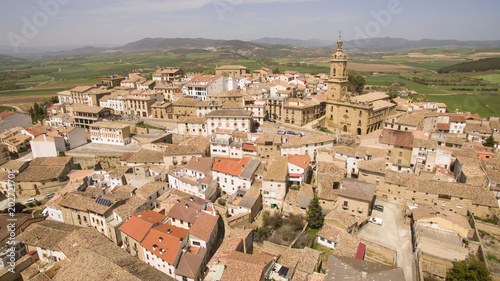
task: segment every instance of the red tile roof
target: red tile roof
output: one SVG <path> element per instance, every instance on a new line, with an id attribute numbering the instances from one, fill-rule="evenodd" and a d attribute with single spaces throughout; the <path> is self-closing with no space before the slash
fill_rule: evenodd
<path id="1" fill-rule="evenodd" d="M 197 218 L 196 219 L 189 231 L 189 235 L 190 234 L 206 242 L 208 242 L 208 241 L 213 230 L 213 229 L 217 227 L 218 217 L 219 216 L 214 216 L 204 212 L 201 212 Z"/>
<path id="2" fill-rule="evenodd" d="M 288 162 L 297 166 L 303 169 L 307 169 L 311 160 L 311 157 L 308 155 L 289 155 L 288 160 Z"/>
<path id="3" fill-rule="evenodd" d="M 188 82 L 185 86 L 189 86 L 204 87 L 220 77 L 222 76 L 217 75 L 202 75 L 198 74 Z M 203 84 L 198 84 L 201 83 Z"/>
<path id="4" fill-rule="evenodd" d="M 42 134 L 43 133 L 35 129 L 31 128 L 25 128 L 26 131 L 30 134 L 34 136 L 37 136 Z"/>
<path id="5" fill-rule="evenodd" d="M 201 202 L 198 200 L 194 200 L 192 201 L 187 198 L 180 199 L 178 203 L 173 206 L 169 211 L 167 216 L 173 218 L 185 221 L 185 222 L 194 223 L 201 209 L 201 204 L 203 204 L 204 200 L 198 197 L 193 196 L 192 195 L 193 199 L 198 199 L 202 200 Z"/>
<path id="6" fill-rule="evenodd" d="M 120 228 L 121 231 L 134 239 L 139 242 L 141 242 L 150 230 L 154 225 L 159 223 L 167 218 L 166 216 L 153 211 L 148 210 L 134 214 L 133 214 L 131 218 L 122 224 Z"/>
<path id="7" fill-rule="evenodd" d="M 5 110 L 5 111 L 0 112 L 0 117 L 4 118 L 15 113 L 14 111 Z"/>
<path id="8" fill-rule="evenodd" d="M 257 151 L 257 147 L 255 145 L 247 144 L 243 144 L 242 149 L 245 150 L 253 151 Z"/>
<path id="9" fill-rule="evenodd" d="M 219 172 L 236 176 L 239 176 L 244 168 L 248 163 L 251 159 L 248 157 L 244 157 L 241 159 L 229 158 L 219 157 L 215 159 L 214 164 L 212 168 L 213 171 L 215 171 Z"/>
<path id="10" fill-rule="evenodd" d="M 440 130 L 447 130 L 445 131 L 449 130 L 450 126 L 448 123 L 438 123 L 437 125 L 437 129 Z"/>
<path id="11" fill-rule="evenodd" d="M 188 230 L 170 225 L 164 224 L 152 229 L 147 235 L 141 245 L 143 247 L 157 256 L 171 265 L 173 265 L 184 239 L 186 239 L 186 237 Z"/>
<path id="12" fill-rule="evenodd" d="M 199 172 L 204 173 L 209 169 L 211 168 L 212 164 L 212 158 L 210 157 L 197 157 L 195 158 L 191 158 L 189 162 L 186 164 L 185 168 L 191 170 Z"/>

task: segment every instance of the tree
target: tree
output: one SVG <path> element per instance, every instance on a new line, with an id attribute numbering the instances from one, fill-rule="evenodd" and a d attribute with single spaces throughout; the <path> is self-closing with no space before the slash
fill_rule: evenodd
<path id="1" fill-rule="evenodd" d="M 312 229 L 318 229 L 322 227 L 324 223 L 324 219 L 325 215 L 322 213 L 322 209 L 319 203 L 319 199 L 315 196 L 313 200 L 311 200 L 308 206 L 307 213 L 307 217 L 306 219 L 309 225 Z"/>
<path id="2" fill-rule="evenodd" d="M 348 80 L 350 84 L 350 91 L 358 93 L 361 93 L 363 90 L 364 86 L 366 83 L 366 82 L 363 76 L 356 72 L 350 72 L 349 75 Z"/>
<path id="3" fill-rule="evenodd" d="M 280 74 L 280 71 L 278 67 L 276 67 L 273 71 L 274 74 Z"/>
<path id="4" fill-rule="evenodd" d="M 487 147 L 494 147 L 497 142 L 496 143 L 492 134 L 484 143 L 483 141 L 483 145 Z"/>
<path id="5" fill-rule="evenodd" d="M 467 260 L 460 261 L 456 261 L 453 267 L 447 271 L 447 276 L 446 280 L 456 281 L 460 280 L 469 281 L 491 281 L 492 279 L 489 271 L 485 264 L 477 260 L 475 256 L 471 255 Z"/>

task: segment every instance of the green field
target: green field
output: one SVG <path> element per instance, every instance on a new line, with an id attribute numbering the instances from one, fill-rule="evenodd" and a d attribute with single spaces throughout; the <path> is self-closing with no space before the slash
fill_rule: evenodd
<path id="1" fill-rule="evenodd" d="M 376 86 L 386 85 L 386 83 L 402 82 L 408 87 L 413 90 L 420 94 L 426 95 L 439 94 L 448 94 L 451 92 L 435 87 L 430 87 L 405 79 L 399 77 L 391 76 L 372 76 L 365 78 L 367 85 L 378 85 Z"/>
<path id="2" fill-rule="evenodd" d="M 12 107 L 0 105 L 0 112 L 2 112 L 6 110 L 16 110 Z"/>
<path id="3" fill-rule="evenodd" d="M 447 104 L 447 109 L 450 113 L 457 109 L 460 111 L 468 111 L 479 114 L 482 117 L 500 116 L 500 95 L 488 95 L 474 94 L 470 95 L 464 94 L 459 95 L 427 95 L 428 101 L 435 102 L 441 102 Z"/>
<path id="4" fill-rule="evenodd" d="M 23 90 L 22 90 L 0 91 L 0 97 L 3 96 L 22 96 L 41 95 L 48 95 L 52 96 L 57 95 L 58 92 L 63 91 L 68 89 L 70 88 L 57 88 L 53 89 L 49 89 Z"/>

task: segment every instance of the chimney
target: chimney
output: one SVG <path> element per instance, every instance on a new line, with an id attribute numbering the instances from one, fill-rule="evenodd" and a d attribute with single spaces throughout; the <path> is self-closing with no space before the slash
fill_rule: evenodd
<path id="1" fill-rule="evenodd" d="M 171 233 L 171 229 L 167 229 L 167 233 Z"/>
<path id="2" fill-rule="evenodd" d="M 194 198 L 192 197 L 190 197 L 190 201 L 194 201 Z"/>
<path id="3" fill-rule="evenodd" d="M 189 206 L 188 204 L 185 204 L 185 207 L 186 209 L 190 207 Z"/>
<path id="4" fill-rule="evenodd" d="M 159 240 L 159 242 L 162 242 L 163 239 L 160 235 Z"/>
<path id="5" fill-rule="evenodd" d="M 48 141 L 46 139 L 46 134 L 43 134 L 44 138 L 44 142 Z"/>

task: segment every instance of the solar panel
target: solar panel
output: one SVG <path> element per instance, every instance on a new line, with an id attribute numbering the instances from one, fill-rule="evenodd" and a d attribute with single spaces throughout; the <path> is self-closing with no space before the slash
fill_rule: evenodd
<path id="1" fill-rule="evenodd" d="M 102 198 L 103 197 L 98 197 L 95 201 L 95 203 L 108 207 L 112 204 L 110 200 Z"/>

